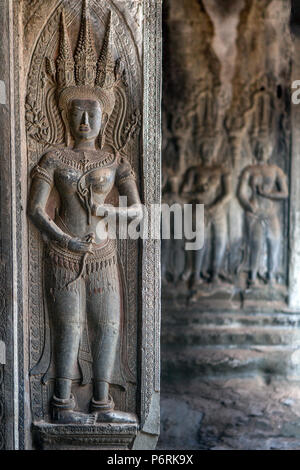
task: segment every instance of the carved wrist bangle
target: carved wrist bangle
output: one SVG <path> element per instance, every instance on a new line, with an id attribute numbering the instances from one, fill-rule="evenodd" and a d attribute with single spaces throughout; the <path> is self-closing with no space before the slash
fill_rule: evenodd
<path id="1" fill-rule="evenodd" d="M 72 237 L 68 235 L 64 235 L 60 241 L 60 245 L 64 248 L 68 248 L 69 241 L 70 241 Z"/>

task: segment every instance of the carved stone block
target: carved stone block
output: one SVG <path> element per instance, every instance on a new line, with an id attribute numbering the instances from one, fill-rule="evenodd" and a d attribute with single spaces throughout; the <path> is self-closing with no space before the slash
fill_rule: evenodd
<path id="1" fill-rule="evenodd" d="M 159 434 L 160 320 L 160 242 L 150 238 L 144 242 L 127 239 L 98 238 L 98 224 L 103 218 L 102 209 L 121 216 L 125 213 L 120 206 L 118 196 L 127 196 L 126 217 L 135 221 L 141 214 L 140 202 L 147 207 L 160 203 L 160 96 L 161 64 L 161 0 L 151 0 L 89 0 L 12 1 L 2 0 L 0 21 L 6 34 L 0 49 L 1 60 L 7 66 L 2 77 L 0 102 L 1 148 L 6 157 L 0 164 L 7 185 L 1 185 L 0 310 L 0 344 L 6 344 L 6 364 L 0 353 L 0 447 L 20 449 L 41 448 L 154 448 Z"/>
<path id="2" fill-rule="evenodd" d="M 291 103 L 290 94 L 293 52 L 289 23 L 290 10 L 283 1 L 244 2 L 240 0 L 229 2 L 226 11 L 222 2 L 202 0 L 186 2 L 167 0 L 164 5 L 165 33 L 166 38 L 163 118 L 163 201 L 172 204 L 205 204 L 205 245 L 199 250 L 189 253 L 173 239 L 165 243 L 167 248 L 162 260 L 162 272 L 165 297 L 182 298 L 185 284 L 186 300 L 194 302 L 200 310 L 213 309 L 239 310 L 251 304 L 258 309 L 266 302 L 270 311 L 280 304 L 283 311 L 296 304 L 296 274 L 294 258 L 296 251 L 291 256 L 288 250 L 289 200 L 292 187 L 295 195 L 297 184 L 290 181 L 296 173 L 295 154 L 290 158 Z M 297 225 L 296 221 L 294 195 L 292 205 L 292 232 Z M 291 165 L 295 171 L 290 172 Z"/>
<path id="3" fill-rule="evenodd" d="M 38 424 L 32 427 L 34 437 L 38 448 L 45 450 L 75 450 L 79 448 L 86 450 L 96 450 L 100 448 L 107 450 L 127 450 L 131 448 L 137 435 L 138 429 L 137 425 L 129 425 L 107 424 L 92 426 L 56 425 Z"/>

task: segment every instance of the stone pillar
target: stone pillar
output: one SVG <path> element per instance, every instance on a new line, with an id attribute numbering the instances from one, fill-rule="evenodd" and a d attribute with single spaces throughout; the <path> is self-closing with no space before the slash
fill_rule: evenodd
<path id="1" fill-rule="evenodd" d="M 117 263 L 121 296 L 120 311 L 121 325 L 108 334 L 118 334 L 117 352 L 113 363 L 114 371 L 107 381 L 114 408 L 108 418 L 91 407 L 95 383 L 93 371 L 95 356 L 89 345 L 89 328 L 82 326 L 78 357 L 72 378 L 73 411 L 79 418 L 78 422 L 56 420 L 53 410 L 57 364 L 54 358 L 56 340 L 47 296 L 55 291 L 47 291 L 45 261 L 49 248 L 37 227 L 28 218 L 29 193 L 33 178 L 46 181 L 45 174 L 31 177 L 43 166 L 41 156 L 50 152 L 62 155 L 73 148 L 66 139 L 74 136 L 68 129 L 59 105 L 62 77 L 66 80 L 65 85 L 76 87 L 76 96 L 84 100 L 97 95 L 103 107 L 100 144 L 96 143 L 97 156 L 82 163 L 76 160 L 71 170 L 89 171 L 96 167 L 107 171 L 115 165 L 119 180 L 108 201 L 117 207 L 117 193 L 135 173 L 137 190 L 142 203 L 148 208 L 153 204 L 160 204 L 160 107 L 161 85 L 161 0 L 97 0 L 29 1 L 1 0 L 0 29 L 3 34 L 0 50 L 2 68 L 0 74 L 0 167 L 1 171 L 0 230 L 0 448 L 15 449 L 155 449 L 159 432 L 160 320 L 160 241 L 149 238 L 145 240 L 117 240 L 118 261 L 105 259 L 102 265 L 96 258 L 92 269 L 100 270 L 99 277 L 92 277 L 96 287 L 113 262 Z M 45 210 L 55 224 L 63 193 L 56 193 L 55 181 Z M 92 263 L 83 259 L 82 270 L 77 272 L 80 286 L 84 286 Z M 111 110 L 105 115 L 106 98 L 113 89 L 115 100 Z M 73 78 L 73 60 L 84 74 Z M 63 63 L 59 76 L 56 70 L 59 56 Z M 107 287 L 114 282 L 107 273 Z M 59 268 L 69 269 L 64 260 Z M 128 164 L 131 172 L 121 173 Z M 86 307 L 81 306 L 80 316 Z"/>
<path id="2" fill-rule="evenodd" d="M 0 305 L 0 449 L 19 449 L 19 435 L 18 431 L 19 423 L 18 401 L 19 397 L 18 353 L 17 348 L 19 331 L 18 330 L 18 299 L 17 294 L 18 274 L 22 268 L 17 262 L 16 232 L 17 228 L 15 204 L 16 196 L 15 151 L 16 143 L 15 136 L 18 127 L 17 123 L 16 104 L 18 94 L 15 90 L 15 76 L 16 70 L 14 66 L 14 22 L 12 1 L 6 0 L 0 0 L 0 26 L 2 37 L 0 48 L 0 58 L 2 65 L 0 73 L 0 164 L 1 179 L 0 200 Z M 20 213 L 21 201 L 19 203 L 18 215 Z"/>

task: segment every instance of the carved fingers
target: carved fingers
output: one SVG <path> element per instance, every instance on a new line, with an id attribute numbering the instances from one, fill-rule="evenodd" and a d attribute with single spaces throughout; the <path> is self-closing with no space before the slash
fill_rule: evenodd
<path id="1" fill-rule="evenodd" d="M 93 243 L 89 241 L 83 240 L 82 240 L 79 238 L 71 238 L 68 244 L 68 248 L 72 251 L 80 253 L 92 253 L 93 251 Z"/>
<path id="2" fill-rule="evenodd" d="M 138 204 L 134 204 L 128 208 L 128 218 L 132 219 L 136 219 L 141 221 L 143 218 L 143 210 L 142 205 Z"/>

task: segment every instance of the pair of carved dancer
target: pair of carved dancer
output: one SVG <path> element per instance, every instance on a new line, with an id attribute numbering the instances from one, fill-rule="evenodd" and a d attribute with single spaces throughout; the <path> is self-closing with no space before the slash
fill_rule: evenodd
<path id="1" fill-rule="evenodd" d="M 215 284 L 219 282 L 219 277 L 226 249 L 227 241 L 227 217 L 225 208 L 231 197 L 231 177 L 229 172 L 226 168 L 211 163 L 213 143 L 210 140 L 204 141 L 201 145 L 200 153 L 202 164 L 188 169 L 185 175 L 181 190 L 181 193 L 185 201 L 194 204 L 204 204 L 205 226 L 205 243 L 203 248 L 195 252 L 191 251 L 186 253 L 186 265 L 185 270 L 182 276 L 182 280 L 188 280 L 192 276 L 194 284 L 203 284 L 204 262 L 208 239 L 210 239 L 212 244 L 211 281 Z"/>
<path id="2" fill-rule="evenodd" d="M 28 207 L 30 218 L 41 233 L 46 244 L 45 265 L 45 289 L 51 329 L 51 358 L 46 378 L 55 378 L 55 386 L 51 404 L 52 420 L 61 423 L 83 423 L 90 422 L 85 414 L 75 410 L 76 405 L 72 390 L 72 385 L 78 364 L 86 384 L 93 378 L 93 396 L 89 410 L 98 422 L 135 422 L 135 415 L 115 410 L 110 390 L 110 384 L 124 385 L 126 378 L 122 363 L 123 285 L 115 240 L 98 236 L 97 227 L 103 216 L 121 214 L 131 219 L 140 216 L 140 199 L 133 171 L 129 162 L 124 155 L 105 147 L 105 129 L 115 105 L 115 90 L 118 80 L 109 44 L 111 26 L 109 22 L 101 55 L 97 63 L 89 21 L 87 7 L 84 1 L 82 22 L 78 44 L 74 58 L 63 14 L 61 26 L 60 53 L 57 59 L 57 100 L 69 140 L 73 139 L 73 146 L 52 150 L 43 155 L 33 172 Z M 128 197 L 128 208 L 109 207 L 105 203 L 108 195 L 116 186 L 120 195 Z M 47 215 L 47 204 L 53 188 L 58 192 L 60 201 L 54 221 Z M 42 371 L 38 364 L 34 374 Z M 93 364 L 88 361 L 91 355 Z"/>

